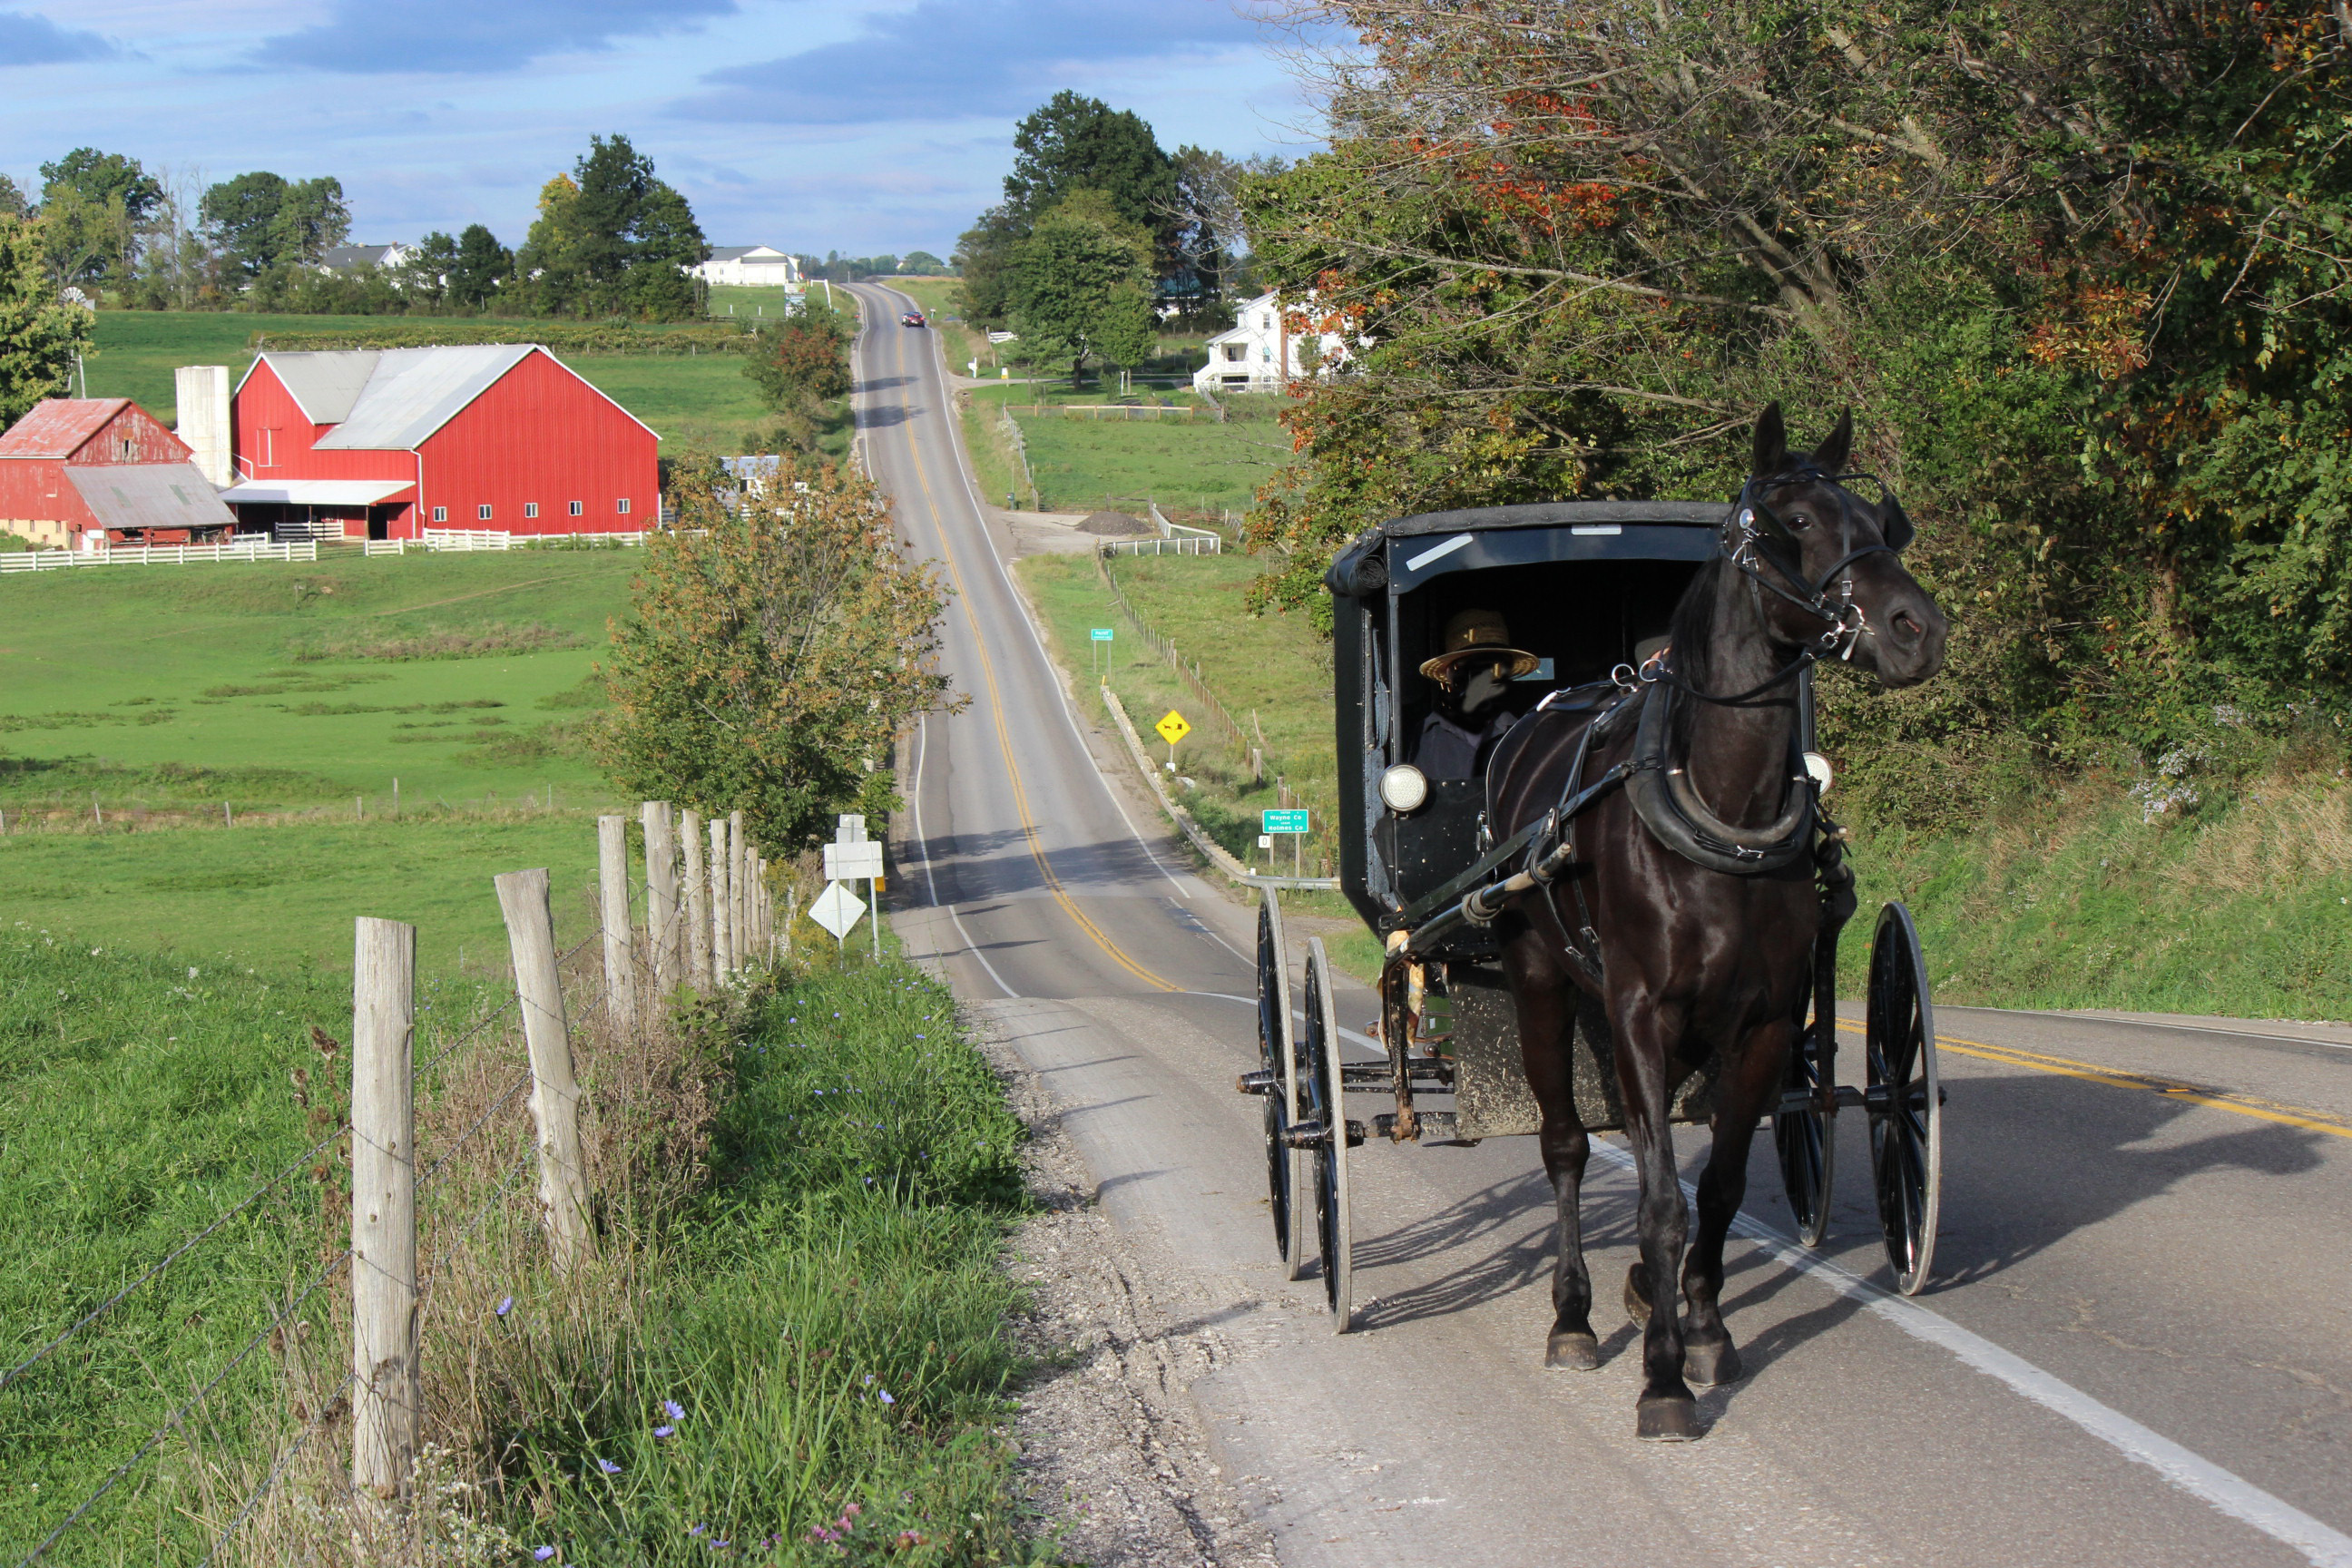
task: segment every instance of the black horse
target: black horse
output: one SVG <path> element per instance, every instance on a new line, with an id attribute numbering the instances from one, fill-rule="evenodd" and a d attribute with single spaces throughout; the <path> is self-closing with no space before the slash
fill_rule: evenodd
<path id="1" fill-rule="evenodd" d="M 1580 1008 L 1604 1007 L 1629 1141 L 1639 1174 L 1639 1258 L 1626 1280 L 1626 1309 L 1645 1326 L 1639 1436 L 1685 1441 L 1702 1433 L 1690 1385 L 1736 1381 L 1742 1366 L 1718 1310 L 1725 1237 L 1743 1196 L 1751 1139 L 1759 1120 L 1776 1108 L 1813 981 L 1816 935 L 1852 906 L 1824 914 L 1815 792 L 1799 755 L 1798 681 L 1813 660 L 1851 662 L 1894 688 L 1927 680 L 1941 665 L 1948 623 L 1897 556 L 1912 528 L 1891 495 L 1868 502 L 1839 482 L 1852 446 L 1850 415 L 1812 453 L 1790 452 L 1777 404 L 1756 421 L 1752 478 L 1726 520 L 1720 552 L 1699 572 L 1675 609 L 1667 648 L 1654 656 L 1608 717 L 1538 711 L 1507 736 L 1489 770 L 1490 826 L 1498 840 L 1556 808 L 1582 780 L 1618 767 L 1626 782 L 1558 830 L 1574 845 L 1557 882 L 1515 900 L 1505 917 L 1503 962 L 1517 1005 L 1526 1070 L 1542 1114 L 1540 1146 L 1557 1195 L 1559 1242 L 1547 1365 L 1585 1371 L 1600 1364 L 1579 1226 L 1579 1195 L 1590 1143 L 1574 1105 L 1570 1030 Z M 1684 1263 L 1687 1225 L 1668 1120 L 1678 1087 L 1702 1070 L 1713 1070 L 1713 1152 L 1698 1187 L 1698 1232 Z M 1672 1287 L 1678 1266 L 1687 1320 L 1678 1321 Z"/>

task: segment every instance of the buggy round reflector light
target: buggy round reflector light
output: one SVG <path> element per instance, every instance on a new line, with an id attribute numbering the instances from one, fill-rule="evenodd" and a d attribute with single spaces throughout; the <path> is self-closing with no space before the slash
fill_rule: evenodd
<path id="1" fill-rule="evenodd" d="M 1418 768 L 1409 764 L 1398 764 L 1384 771 L 1380 779 L 1379 791 L 1383 803 L 1393 812 L 1405 814 L 1419 809 L 1429 798 L 1429 784 L 1426 777 Z"/>
<path id="2" fill-rule="evenodd" d="M 1821 793 L 1826 793 L 1831 786 L 1834 775 L 1832 766 L 1826 758 L 1818 752 L 1808 752 L 1803 753 L 1803 761 L 1806 772 L 1814 782 Z"/>

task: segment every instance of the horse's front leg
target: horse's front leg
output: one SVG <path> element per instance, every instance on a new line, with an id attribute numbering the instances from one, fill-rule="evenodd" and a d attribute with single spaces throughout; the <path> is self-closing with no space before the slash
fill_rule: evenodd
<path id="1" fill-rule="evenodd" d="M 1627 1307 L 1643 1327 L 1644 1384 L 1637 1404 L 1637 1436 L 1646 1440 L 1689 1441 L 1703 1436 L 1696 1398 L 1684 1378 L 1684 1334 L 1671 1293 L 1687 1236 L 1688 1216 L 1678 1178 L 1669 1120 L 1668 1063 L 1674 1037 L 1653 999 L 1637 994 L 1612 1009 L 1617 1074 L 1625 1110 L 1627 1136 L 1639 1180 L 1637 1226 L 1640 1259 L 1628 1274 Z"/>
<path id="2" fill-rule="evenodd" d="M 1793 1023 L 1784 1018 L 1751 1029 L 1727 1056 L 1716 1087 L 1712 1152 L 1697 1186 L 1697 1229 L 1684 1268 L 1682 1284 L 1688 1312 L 1684 1327 L 1685 1375 L 1690 1382 L 1708 1386 L 1737 1381 L 1743 1373 L 1742 1361 L 1720 1315 L 1719 1298 L 1723 1281 L 1723 1252 L 1728 1231 L 1744 1198 L 1750 1146 L 1759 1121 L 1777 1100 L 1785 1076 Z"/>
<path id="3" fill-rule="evenodd" d="M 1507 953 L 1507 972 L 1513 986 L 1525 1072 L 1540 1111 L 1539 1147 L 1556 1200 L 1556 1251 L 1552 1296 L 1556 1320 L 1548 1337 L 1545 1365 L 1550 1369 L 1589 1371 L 1601 1365 L 1598 1340 L 1591 1323 L 1591 1289 L 1580 1237 L 1580 1187 L 1589 1157 L 1590 1140 L 1574 1106 L 1571 1024 L 1580 998 L 1572 982 L 1539 946 L 1547 940 L 1538 931 L 1528 931 Z"/>

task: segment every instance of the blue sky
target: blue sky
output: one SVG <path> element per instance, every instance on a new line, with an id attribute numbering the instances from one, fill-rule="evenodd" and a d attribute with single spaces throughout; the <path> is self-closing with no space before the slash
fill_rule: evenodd
<path id="1" fill-rule="evenodd" d="M 1169 149 L 1192 142 L 1236 154 L 1306 152 L 1314 117 L 1280 58 L 1291 40 L 1252 17 L 1248 0 L 0 0 L 0 169 L 34 192 L 39 164 L 83 143 L 137 157 L 152 172 L 199 184 L 254 169 L 342 180 L 360 241 L 384 242 L 484 221 L 509 246 L 522 239 L 541 183 L 578 156 L 592 132 L 625 132 L 690 199 L 714 245 L 767 243 L 814 253 L 947 252 L 974 214 L 1000 195 L 1013 121 L 1066 86 L 1141 113 Z"/>

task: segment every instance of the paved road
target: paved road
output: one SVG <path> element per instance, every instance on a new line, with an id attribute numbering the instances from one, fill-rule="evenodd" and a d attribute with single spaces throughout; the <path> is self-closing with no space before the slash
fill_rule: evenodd
<path id="1" fill-rule="evenodd" d="M 1914 1303 L 1885 1296 L 1859 1118 L 1842 1123 L 1840 1199 L 1828 1247 L 1800 1253 L 1760 1139 L 1746 1237 L 1733 1241 L 1725 1309 L 1751 1374 L 1701 1399 L 1714 1429 L 1696 1446 L 1647 1447 L 1633 1441 L 1632 1330 L 1597 1316 L 1608 1364 L 1596 1374 L 1545 1373 L 1549 1197 L 1528 1138 L 1444 1150 L 1367 1145 L 1355 1166 L 1360 1332 L 1331 1336 L 1316 1282 L 1286 1283 L 1273 1258 L 1254 1107 L 1229 1088 L 1254 1056 L 1247 910 L 1192 875 L 1129 791 L 1102 775 L 1116 760 L 1071 702 L 1029 625 L 956 447 L 950 400 L 931 333 L 894 327 L 904 297 L 865 287 L 879 325 L 858 346 L 859 416 L 871 461 L 915 545 L 951 580 L 945 659 L 972 706 L 916 735 L 898 929 L 1013 1039 L 1060 1097 L 1115 1224 L 1156 1263 L 1155 1294 L 1214 1345 L 1216 1369 L 1192 1387 L 1223 1458 L 1293 1563 L 1551 1563 L 1647 1558 L 1678 1563 L 2352 1563 L 2352 1048 L 2320 1042 L 2071 1017 L 1944 1009 L 1948 1175 L 1937 1289 Z M 1631 1258 L 1631 1178 L 1605 1142 L 1586 1201 L 1603 1299 Z M 1678 1129 L 1686 1176 L 1705 1160 L 1705 1132 Z M 1369 994 L 1348 988 L 1342 1018 L 1370 1018 Z"/>

